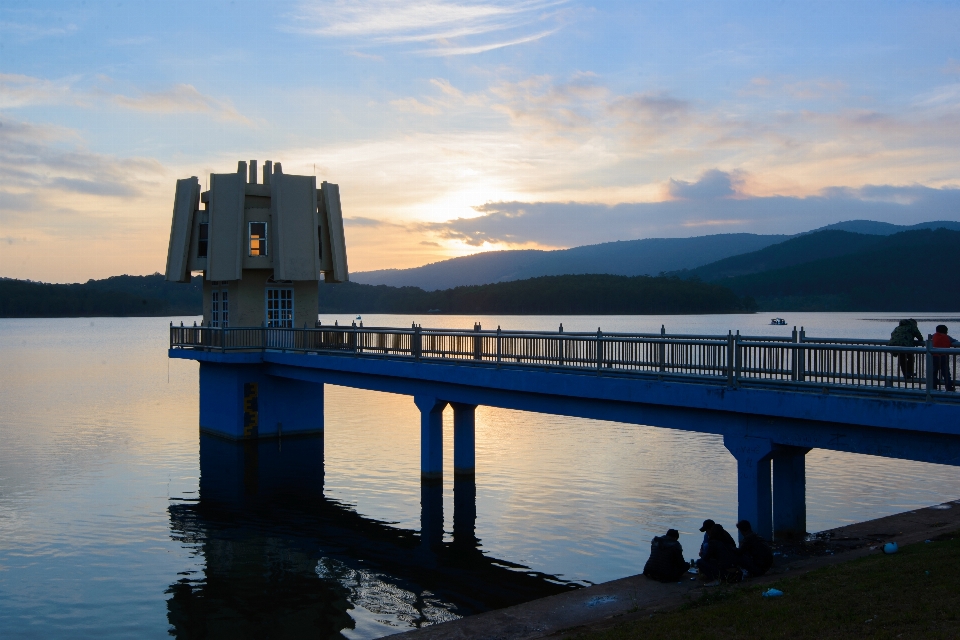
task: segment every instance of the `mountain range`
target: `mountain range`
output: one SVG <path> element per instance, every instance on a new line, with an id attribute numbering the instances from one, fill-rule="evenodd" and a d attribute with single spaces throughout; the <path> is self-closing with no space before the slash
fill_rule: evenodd
<path id="1" fill-rule="evenodd" d="M 659 238 L 611 242 L 552 251 L 530 250 L 495 251 L 455 258 L 407 269 L 390 269 L 351 273 L 351 281 L 362 284 L 380 284 L 397 287 L 412 286 L 429 291 L 433 290 L 510 281 L 550 275 L 601 274 L 632 276 L 657 274 L 690 270 L 727 258 L 756 251 L 787 240 L 822 231 L 845 231 L 864 235 L 883 236 L 911 230 L 942 228 L 960 230 L 960 222 L 934 221 L 909 226 L 864 220 L 856 220 L 838 223 L 799 235 L 720 234 L 687 238 Z"/>

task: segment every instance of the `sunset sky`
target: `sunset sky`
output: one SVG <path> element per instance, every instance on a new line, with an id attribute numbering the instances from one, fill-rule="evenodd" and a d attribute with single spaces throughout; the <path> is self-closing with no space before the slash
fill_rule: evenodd
<path id="1" fill-rule="evenodd" d="M 4 0 L 0 16 L 0 276 L 62 282 L 163 270 L 176 178 L 234 171 L 238 160 L 281 161 L 285 170 L 340 184 L 351 271 L 412 266 L 490 249 L 567 247 L 612 240 L 734 232 L 795 233 L 842 220 L 866 218 L 904 224 L 960 217 L 960 2 L 593 2 L 567 1 L 467 2 L 360 0 L 349 2 L 27 2 Z"/>

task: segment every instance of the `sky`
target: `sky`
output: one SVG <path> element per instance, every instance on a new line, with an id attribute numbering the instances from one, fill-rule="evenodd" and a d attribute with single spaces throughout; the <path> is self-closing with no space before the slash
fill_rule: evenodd
<path id="1" fill-rule="evenodd" d="M 439 1 L 32 2 L 5 0 L 0 6 L 0 276 L 62 283 L 164 270 L 176 178 L 236 171 L 237 160 L 281 161 L 285 170 L 340 184 L 351 271 L 410 267 L 481 251 L 522 248 L 554 249 L 622 239 L 737 233 L 795 233 L 853 218 L 906 224 L 960 218 L 960 2 L 723 2 Z"/>

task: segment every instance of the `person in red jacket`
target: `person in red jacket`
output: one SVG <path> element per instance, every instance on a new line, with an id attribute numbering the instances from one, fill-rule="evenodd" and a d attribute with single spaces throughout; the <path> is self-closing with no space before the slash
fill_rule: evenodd
<path id="1" fill-rule="evenodd" d="M 950 366 L 950 362 L 953 356 L 942 354 L 933 356 L 935 383 L 935 388 L 939 391 L 941 380 L 945 385 L 946 390 L 951 392 L 955 391 L 955 385 L 951 375 Z M 941 349 L 949 348 L 960 345 L 958 342 L 948 335 L 948 327 L 944 325 L 937 325 L 936 332 L 932 337 L 932 348 Z"/>

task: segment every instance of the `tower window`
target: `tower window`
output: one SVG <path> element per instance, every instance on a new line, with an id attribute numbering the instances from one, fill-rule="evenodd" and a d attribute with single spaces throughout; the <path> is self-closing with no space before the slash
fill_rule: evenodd
<path id="1" fill-rule="evenodd" d="M 211 327 L 225 327 L 229 326 L 229 298 L 227 289 L 219 290 L 214 289 L 211 293 Z M 213 284 L 226 284 L 226 282 L 217 282 Z"/>
<path id="2" fill-rule="evenodd" d="M 267 222 L 249 222 L 249 256 L 267 256 Z"/>
<path id="3" fill-rule="evenodd" d="M 203 258 L 207 257 L 208 251 L 208 231 L 209 223 L 200 223 L 199 226 L 198 251 L 197 256 L 199 258 Z"/>
<path id="4" fill-rule="evenodd" d="M 267 327 L 288 328 L 293 328 L 294 303 L 293 288 L 268 288 L 266 291 L 266 321 Z"/>

